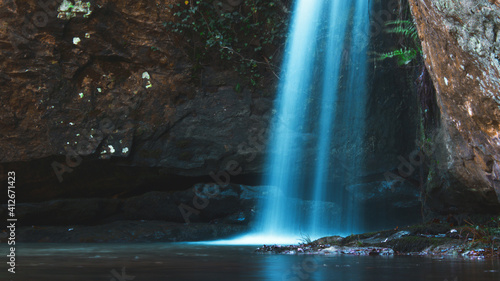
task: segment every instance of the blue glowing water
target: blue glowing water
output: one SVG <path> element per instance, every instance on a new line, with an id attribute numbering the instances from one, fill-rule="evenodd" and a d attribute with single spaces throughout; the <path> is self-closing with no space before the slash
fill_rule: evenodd
<path id="1" fill-rule="evenodd" d="M 344 188 L 345 178 L 357 176 L 362 168 L 358 160 L 363 140 L 368 68 L 367 50 L 369 45 L 369 31 L 371 0 L 296 0 L 281 75 L 282 79 L 275 104 L 275 114 L 269 146 L 269 155 L 265 185 L 270 186 L 270 191 L 262 205 L 263 211 L 256 235 L 272 237 L 296 236 L 302 233 L 314 237 L 337 234 L 348 234 L 362 230 L 359 209 L 352 196 Z M 347 171 L 345 177 L 333 177 L 339 168 Z"/>

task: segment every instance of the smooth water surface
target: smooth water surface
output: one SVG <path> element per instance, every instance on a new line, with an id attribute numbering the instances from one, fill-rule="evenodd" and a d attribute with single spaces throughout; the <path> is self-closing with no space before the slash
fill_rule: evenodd
<path id="1" fill-rule="evenodd" d="M 52 281 L 63 280 L 80 281 L 101 280 L 105 281 L 144 280 L 150 281 L 161 280 L 218 280 L 328 280 L 351 281 L 362 280 L 411 281 L 415 280 L 458 281 L 465 280 L 496 281 L 500 280 L 500 260 L 479 260 L 443 259 L 424 257 L 376 257 L 284 255 L 258 254 L 254 253 L 255 246 L 213 246 L 186 244 L 152 243 L 148 244 L 48 244 L 21 244 L 17 246 L 17 261 L 16 274 L 8 273 L 4 262 L 0 274 L 0 280 L 39 281 Z"/>

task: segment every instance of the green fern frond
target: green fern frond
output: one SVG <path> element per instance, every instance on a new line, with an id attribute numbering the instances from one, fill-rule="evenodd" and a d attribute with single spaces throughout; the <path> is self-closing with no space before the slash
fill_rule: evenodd
<path id="1" fill-rule="evenodd" d="M 400 34 L 404 35 L 404 36 L 412 39 L 415 40 L 418 38 L 418 34 L 416 28 L 414 27 L 410 27 L 398 26 L 396 27 L 391 28 L 384 30 L 388 33 L 393 33 Z"/>
<path id="2" fill-rule="evenodd" d="M 385 31 L 388 33 L 392 33 L 401 34 L 405 36 L 414 40 L 418 40 L 418 33 L 416 28 L 413 22 L 406 20 L 398 20 L 396 21 L 390 21 L 385 24 L 387 28 L 388 27 Z"/>
<path id="3" fill-rule="evenodd" d="M 379 54 L 377 60 L 383 60 L 389 58 L 396 58 L 398 65 L 405 65 L 409 63 L 416 58 L 422 53 L 422 49 L 420 43 L 417 30 L 415 25 L 413 21 L 407 20 L 395 20 L 393 21 L 389 21 L 385 23 L 386 28 L 385 32 L 389 33 L 400 34 L 405 38 L 411 40 L 407 43 L 412 47 L 408 48 L 405 46 L 397 50 L 390 52 Z"/>
<path id="4" fill-rule="evenodd" d="M 419 53 L 414 49 L 409 49 L 404 48 L 385 53 L 379 54 L 377 60 L 383 60 L 389 58 L 397 58 L 398 65 L 405 65 L 409 63 L 418 56 Z"/>

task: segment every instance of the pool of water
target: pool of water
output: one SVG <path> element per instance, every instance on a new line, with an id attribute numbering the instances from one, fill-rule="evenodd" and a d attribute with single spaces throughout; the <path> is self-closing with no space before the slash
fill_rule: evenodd
<path id="1" fill-rule="evenodd" d="M 461 259 L 399 256 L 395 257 L 367 256 L 332 256 L 276 255 L 258 254 L 254 253 L 256 246 L 231 246 L 188 244 L 151 243 L 149 244 L 21 244 L 16 246 L 16 274 L 8 273 L 4 261 L 0 275 L 0 280 L 38 281 L 49 280 L 86 280 L 126 281 L 157 280 L 290 280 L 392 280 L 396 281 L 425 280 L 448 281 L 469 280 L 500 281 L 500 260 L 465 260 Z"/>

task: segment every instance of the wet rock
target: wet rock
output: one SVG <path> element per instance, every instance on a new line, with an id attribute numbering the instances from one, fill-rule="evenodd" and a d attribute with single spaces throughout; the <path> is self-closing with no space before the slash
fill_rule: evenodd
<path id="1" fill-rule="evenodd" d="M 400 231 L 394 234 L 387 238 L 387 240 L 389 240 L 398 239 L 404 236 L 410 235 L 411 232 L 406 230 L 404 231 Z"/>
<path id="2" fill-rule="evenodd" d="M 318 254 L 333 255 L 339 255 L 343 254 L 348 255 L 364 256 L 371 255 L 369 256 L 378 255 L 394 255 L 394 251 L 390 248 L 376 247 L 338 247 L 332 246 L 334 247 L 327 248 L 319 251 Z"/>
<path id="3" fill-rule="evenodd" d="M 344 238 L 340 236 L 327 236 L 329 237 L 324 237 L 319 239 L 314 242 L 317 244 L 336 244 L 341 242 Z"/>
<path id="4" fill-rule="evenodd" d="M 300 254 L 307 254 L 330 255 L 354 255 L 358 256 L 389 255 L 394 255 L 394 251 L 390 248 L 378 247 L 367 247 L 345 246 L 331 246 L 327 244 L 325 245 L 307 245 L 301 244 L 299 245 L 265 245 L 256 249 L 256 253 L 262 253 L 285 254 L 291 255 Z"/>
<path id="5" fill-rule="evenodd" d="M 433 210 L 444 213 L 500 211 L 500 179 L 497 167 L 500 162 L 500 100 L 498 92 L 500 88 L 500 44 L 498 31 L 500 27 L 500 7 L 491 1 L 483 0 L 464 0 L 460 1 L 444 0 L 410 0 L 412 12 L 415 18 L 424 53 L 425 63 L 430 74 L 437 92 L 437 101 L 440 112 L 440 126 L 434 129 L 430 153 L 434 159 L 428 178 L 428 204 Z"/>

